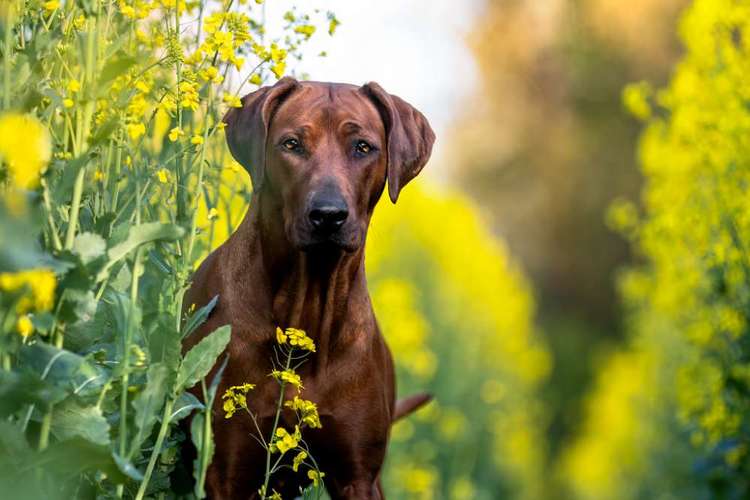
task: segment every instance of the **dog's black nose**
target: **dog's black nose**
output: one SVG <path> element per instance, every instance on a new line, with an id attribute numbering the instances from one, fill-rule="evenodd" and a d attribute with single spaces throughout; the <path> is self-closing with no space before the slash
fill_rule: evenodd
<path id="1" fill-rule="evenodd" d="M 312 208 L 309 212 L 309 219 L 314 229 L 322 233 L 332 233 L 341 228 L 348 216 L 348 210 L 345 204 L 341 203 L 326 203 Z"/>

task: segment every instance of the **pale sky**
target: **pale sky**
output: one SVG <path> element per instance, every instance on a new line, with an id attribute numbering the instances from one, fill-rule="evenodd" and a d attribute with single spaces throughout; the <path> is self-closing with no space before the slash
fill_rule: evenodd
<path id="1" fill-rule="evenodd" d="M 476 80 L 476 68 L 464 39 L 481 4 L 481 0 L 467 0 L 459 3 L 453 0 L 313 0 L 292 2 L 287 0 L 266 0 L 267 21 L 279 20 L 292 3 L 297 3 L 303 11 L 305 6 L 334 11 L 341 23 L 333 38 L 324 33 L 317 33 L 304 52 L 308 55 L 296 69 L 308 73 L 312 80 L 343 82 L 360 84 L 375 80 L 387 91 L 398 95 L 416 107 L 426 115 L 438 137 L 434 154 L 435 161 L 440 154 L 443 134 L 466 98 L 473 91 Z M 328 51 L 328 58 L 314 57 L 322 50 Z M 269 34 L 273 36 L 274 28 L 271 24 Z"/>

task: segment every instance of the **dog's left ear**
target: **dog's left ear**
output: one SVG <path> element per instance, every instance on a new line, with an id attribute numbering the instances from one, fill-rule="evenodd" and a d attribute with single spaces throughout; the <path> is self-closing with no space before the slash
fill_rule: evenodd
<path id="1" fill-rule="evenodd" d="M 369 82 L 362 87 L 362 91 L 374 102 L 385 124 L 387 143 L 387 166 L 388 188 L 390 199 L 394 204 L 397 200 L 401 189 L 422 170 L 429 159 L 435 139 L 435 135 L 424 115 L 402 99 L 385 91 L 376 82 Z"/>
<path id="2" fill-rule="evenodd" d="M 243 97 L 241 108 L 230 108 L 222 120 L 226 125 L 226 140 L 233 157 L 247 170 L 251 177 L 254 191 L 259 191 L 263 183 L 265 167 L 265 159 L 267 135 L 271 120 L 274 113 L 282 101 L 290 95 L 300 85 L 298 81 L 290 77 L 284 77 L 272 86 L 263 87 Z"/>

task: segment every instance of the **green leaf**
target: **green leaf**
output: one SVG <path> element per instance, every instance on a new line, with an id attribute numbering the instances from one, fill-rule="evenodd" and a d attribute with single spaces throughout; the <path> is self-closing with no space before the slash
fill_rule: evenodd
<path id="1" fill-rule="evenodd" d="M 210 408 L 213 406 L 214 399 L 224 371 L 228 363 L 229 357 L 228 355 L 224 357 L 224 359 L 222 363 L 216 372 L 208 389 L 206 396 L 206 406 Z"/>
<path id="2" fill-rule="evenodd" d="M 184 229 L 174 224 L 155 223 L 147 223 L 132 227 L 129 231 L 126 239 L 108 250 L 107 255 L 109 260 L 97 277 L 98 282 L 105 279 L 111 266 L 126 256 L 133 250 L 146 243 L 159 240 L 176 240 L 184 235 Z"/>
<path id="3" fill-rule="evenodd" d="M 135 423 L 138 431 L 134 437 L 131 449 L 136 450 L 150 434 L 154 424 L 157 420 L 158 415 L 165 402 L 168 386 L 167 382 L 169 371 L 167 367 L 160 363 L 154 363 L 148 369 L 146 385 L 133 401 L 133 406 L 136 412 L 135 419 Z"/>
<path id="4" fill-rule="evenodd" d="M 110 480 L 116 483 L 124 482 L 126 478 L 117 464 L 108 446 L 96 444 L 81 438 L 75 438 L 54 443 L 36 456 L 28 466 L 39 468 L 64 480 L 74 478 L 88 471 L 100 471 L 106 474 Z"/>
<path id="5" fill-rule="evenodd" d="M 10 468 L 16 469 L 33 453 L 26 440 L 22 429 L 18 426 L 8 421 L 0 420 L 0 471 L 6 471 Z"/>
<path id="6" fill-rule="evenodd" d="M 191 387 L 206 376 L 215 364 L 218 357 L 224 350 L 230 339 L 231 335 L 231 325 L 225 325 L 218 328 L 213 332 L 204 338 L 189 351 L 185 356 L 182 362 L 177 376 L 176 389 L 179 391 Z"/>
<path id="7" fill-rule="evenodd" d="M 195 409 L 204 409 L 205 407 L 191 392 L 183 392 L 177 400 L 175 404 L 174 411 L 170 419 L 171 422 L 176 422 L 186 417 Z"/>
<path id="8" fill-rule="evenodd" d="M 182 333 L 182 338 L 186 338 L 196 330 L 199 326 L 205 322 L 211 312 L 215 307 L 219 299 L 219 295 L 215 295 L 209 303 L 199 309 L 187 319 L 184 325 Z"/>
<path id="9" fill-rule="evenodd" d="M 41 482 L 38 476 L 34 477 L 37 471 L 31 470 L 27 467 L 34 457 L 35 453 L 29 445 L 21 427 L 11 422 L 0 420 L 0 489 L 3 498 L 9 498 L 22 500 L 27 499 L 52 498 L 43 491 Z"/>
<path id="10" fill-rule="evenodd" d="M 110 138 L 112 134 L 117 128 L 120 123 L 118 117 L 112 117 L 96 128 L 96 129 L 90 140 L 90 144 L 93 146 L 101 143 L 106 140 Z"/>
<path id="11" fill-rule="evenodd" d="M 120 471 L 128 477 L 136 481 L 143 481 L 143 475 L 133 464 L 117 454 L 113 452 L 112 456 L 115 463 Z"/>
<path id="12" fill-rule="evenodd" d="M 41 378 L 70 392 L 83 396 L 92 393 L 98 393 L 99 388 L 105 383 L 105 377 L 102 371 L 88 362 L 85 358 L 69 351 L 55 347 L 48 344 L 38 343 L 30 346 L 24 346 L 19 353 L 19 364 L 34 372 Z"/>
<path id="13" fill-rule="evenodd" d="M 95 406 L 83 406 L 74 400 L 70 400 L 54 407 L 51 431 L 58 439 L 63 440 L 79 437 L 96 444 L 107 445 L 110 441 L 109 433 L 110 429 L 109 424 L 102 414 L 101 409 Z"/>
<path id="14" fill-rule="evenodd" d="M 73 247 L 74 252 L 78 255 L 83 263 L 86 264 L 105 254 L 106 244 L 104 239 L 97 234 L 89 232 L 85 232 L 76 236 Z"/>
<path id="15" fill-rule="evenodd" d="M 124 73 L 139 61 L 138 59 L 132 56 L 120 55 L 107 63 L 102 70 L 99 77 L 99 86 L 105 90 L 107 89 L 105 84 L 113 80 Z"/>
<path id="16" fill-rule="evenodd" d="M 66 391 L 50 382 L 41 379 L 38 375 L 31 373 L 23 373 L 0 371 L 0 416 L 6 416 L 14 413 L 27 405 L 33 404 L 41 409 L 46 410 L 53 404 L 62 400 L 66 397 Z"/>
<path id="17" fill-rule="evenodd" d="M 109 285 L 116 290 L 123 292 L 127 291 L 131 285 L 132 279 L 132 275 L 130 269 L 127 264 L 120 266 L 120 269 L 115 276 L 115 278 L 110 280 Z"/>
<path id="18" fill-rule="evenodd" d="M 173 318 L 162 314 L 157 320 L 143 322 L 148 325 L 145 337 L 150 359 L 154 362 L 162 362 L 169 368 L 172 373 L 176 373 L 179 367 L 182 357 L 182 348 L 180 336 L 175 327 Z"/>

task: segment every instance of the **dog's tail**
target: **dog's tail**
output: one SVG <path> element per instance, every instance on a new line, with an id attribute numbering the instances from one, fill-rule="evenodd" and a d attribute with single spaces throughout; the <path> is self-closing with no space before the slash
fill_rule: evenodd
<path id="1" fill-rule="evenodd" d="M 412 413 L 432 400 L 433 396 L 426 393 L 420 393 L 405 398 L 399 399 L 396 404 L 393 421 L 396 421 Z"/>

